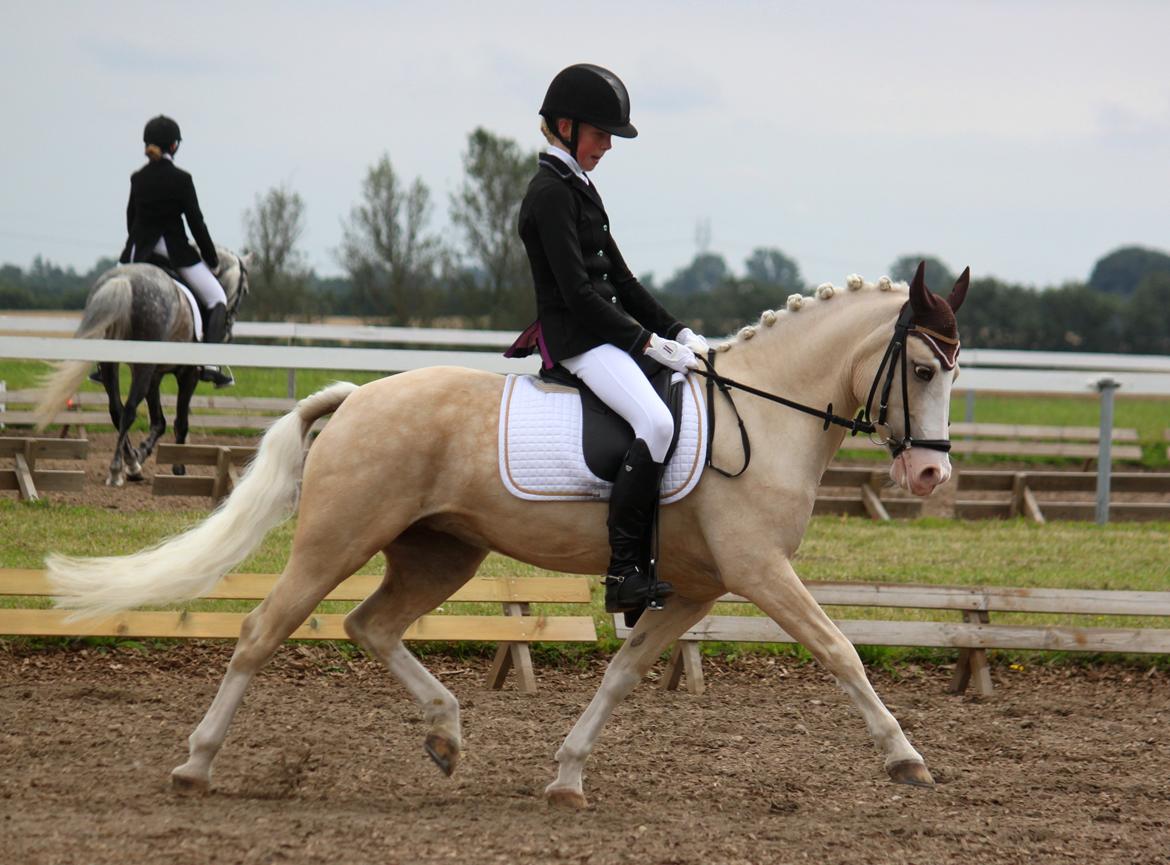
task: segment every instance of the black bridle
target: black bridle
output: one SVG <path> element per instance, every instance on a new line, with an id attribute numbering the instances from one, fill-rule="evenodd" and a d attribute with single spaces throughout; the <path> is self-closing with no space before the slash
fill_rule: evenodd
<path id="1" fill-rule="evenodd" d="M 715 370 L 716 351 L 711 350 L 703 360 L 707 368 L 692 370 L 696 374 L 707 378 L 707 408 L 709 437 L 705 464 L 726 477 L 734 478 L 744 474 L 750 462 L 751 450 L 747 430 L 729 391 L 736 389 L 822 419 L 824 432 L 834 425 L 846 428 L 852 437 L 864 432 L 874 443 L 888 446 L 893 459 L 914 446 L 949 453 L 952 443 L 947 439 L 915 439 L 910 432 L 907 368 L 907 339 L 915 329 L 911 304 L 907 302 L 903 307 L 870 388 L 864 408 L 852 419 L 834 414 L 832 403 L 822 410 L 741 383 L 717 374 Z M 739 471 L 732 473 L 713 465 L 714 425 L 714 387 L 726 398 L 734 413 L 738 424 L 745 461 Z M 888 421 L 889 397 L 893 387 L 895 371 L 899 366 L 901 370 L 901 388 L 904 426 L 902 439 L 896 438 Z M 872 409 L 874 399 L 881 384 L 877 419 L 873 420 Z"/>

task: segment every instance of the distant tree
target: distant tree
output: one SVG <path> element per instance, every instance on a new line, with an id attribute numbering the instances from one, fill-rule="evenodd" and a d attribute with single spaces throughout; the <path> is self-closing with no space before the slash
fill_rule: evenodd
<path id="1" fill-rule="evenodd" d="M 353 284 L 353 298 L 365 316 L 378 316 L 393 324 L 407 325 L 430 318 L 435 292 L 434 269 L 440 242 L 426 231 L 430 213 L 430 192 L 419 178 L 406 188 L 398 177 L 387 154 L 369 169 L 363 184 L 362 202 L 353 208 L 348 222 L 343 222 L 343 238 L 338 257 Z"/>
<path id="2" fill-rule="evenodd" d="M 1148 276 L 1155 273 L 1170 273 L 1170 256 L 1160 251 L 1134 246 L 1120 248 L 1108 254 L 1097 261 L 1090 276 L 1088 284 L 1094 289 L 1103 293 L 1124 296 L 1132 295 L 1140 283 Z"/>
<path id="3" fill-rule="evenodd" d="M 774 286 L 786 289 L 791 293 L 802 291 L 804 286 L 798 266 L 795 261 L 776 248 L 756 248 L 745 261 L 746 276 L 749 280 L 764 286 Z"/>
<path id="4" fill-rule="evenodd" d="M 1155 272 L 1147 275 L 1135 289 L 1124 313 L 1126 350 L 1141 353 L 1170 355 L 1170 272 Z"/>
<path id="5" fill-rule="evenodd" d="M 466 254 L 478 271 L 479 279 L 472 281 L 485 296 L 490 327 L 525 326 L 535 317 L 534 296 L 526 254 L 517 232 L 518 213 L 535 160 L 535 153 L 524 152 L 514 140 L 496 135 L 480 127 L 468 135 L 468 147 L 463 157 L 465 177 L 459 191 L 451 197 L 451 220 L 461 232 L 467 245 Z"/>
<path id="6" fill-rule="evenodd" d="M 304 231 L 304 202 L 300 195 L 281 185 L 256 196 L 254 207 L 245 211 L 243 218 L 247 247 L 255 256 L 250 275 L 251 292 L 246 302 L 245 314 L 250 318 L 280 320 L 290 316 L 309 319 L 312 312 L 307 269 L 297 245 Z"/>
<path id="7" fill-rule="evenodd" d="M 927 286 L 936 292 L 949 293 L 957 278 L 955 274 L 939 259 L 925 254 L 911 254 L 899 257 L 890 267 L 889 277 L 896 281 L 904 281 L 908 283 L 912 280 L 920 262 L 926 261 L 924 277 Z"/>
<path id="8" fill-rule="evenodd" d="M 1118 298 L 1100 293 L 1081 283 L 1074 283 L 1034 293 L 1039 306 L 1037 344 L 1028 347 L 1044 350 L 1062 350 L 1091 352 L 1116 351 L 1120 341 L 1122 300 Z"/>
<path id="9" fill-rule="evenodd" d="M 663 286 L 663 292 L 667 294 L 682 297 L 711 291 L 730 277 L 730 272 L 724 258 L 720 255 L 712 253 L 698 253 L 688 266 L 677 271 Z"/>

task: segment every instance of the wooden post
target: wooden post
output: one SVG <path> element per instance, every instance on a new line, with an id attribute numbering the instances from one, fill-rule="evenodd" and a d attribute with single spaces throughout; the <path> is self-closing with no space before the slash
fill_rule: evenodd
<path id="1" fill-rule="evenodd" d="M 705 692 L 705 686 L 701 664 L 701 655 L 698 641 L 690 640 L 680 640 L 676 643 L 660 684 L 666 690 L 676 690 L 685 672 L 688 692 L 699 696 Z"/>
<path id="2" fill-rule="evenodd" d="M 963 693 L 974 678 L 975 693 L 981 696 L 992 696 L 993 690 L 986 650 L 981 648 L 961 648 L 949 690 L 953 693 Z M 971 623 L 989 623 L 989 613 L 981 610 L 964 610 L 964 621 Z"/>
<path id="3" fill-rule="evenodd" d="M 879 494 L 872 480 L 862 484 L 860 488 L 863 503 L 868 514 L 873 520 L 885 521 L 889 521 L 890 517 L 880 498 Z"/>
<path id="4" fill-rule="evenodd" d="M 523 642 L 504 642 L 499 645 L 488 675 L 487 683 L 489 688 L 497 690 L 502 689 L 505 680 L 510 669 L 515 668 L 518 678 L 517 690 L 526 693 L 535 693 L 537 690 L 529 645 Z M 528 603 L 509 603 L 502 604 L 505 615 L 515 616 L 528 615 L 531 607 Z"/>
<path id="5" fill-rule="evenodd" d="M 16 475 L 20 496 L 23 500 L 32 501 L 37 501 L 39 497 L 35 486 L 33 474 L 35 463 L 35 458 L 33 454 L 33 441 L 29 439 L 24 441 L 23 453 L 19 452 L 14 453 Z"/>
<path id="6" fill-rule="evenodd" d="M 232 489 L 232 480 L 230 475 L 231 465 L 231 449 L 226 446 L 222 446 L 217 449 L 216 471 L 211 496 L 217 503 L 229 495 Z"/>

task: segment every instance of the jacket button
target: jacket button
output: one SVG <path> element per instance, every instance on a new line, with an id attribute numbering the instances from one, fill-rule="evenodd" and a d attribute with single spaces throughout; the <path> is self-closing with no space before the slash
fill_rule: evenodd
<path id="1" fill-rule="evenodd" d="M 608 226 L 607 224 L 603 224 L 602 228 L 603 232 L 608 232 Z"/>
<path id="2" fill-rule="evenodd" d="M 615 304 L 617 303 L 617 299 L 616 296 L 611 296 L 611 302 Z"/>
<path id="3" fill-rule="evenodd" d="M 599 250 L 596 252 L 596 256 L 601 257 L 605 256 L 604 255 L 604 251 L 603 250 Z"/>
<path id="4" fill-rule="evenodd" d="M 602 275 L 603 282 L 604 281 L 608 281 L 608 273 L 606 273 Z"/>

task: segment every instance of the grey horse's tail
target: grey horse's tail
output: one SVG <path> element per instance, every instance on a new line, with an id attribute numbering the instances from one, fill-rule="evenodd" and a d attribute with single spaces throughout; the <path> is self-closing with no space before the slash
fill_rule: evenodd
<path id="1" fill-rule="evenodd" d="M 112 277 L 97 287 L 87 303 L 82 320 L 74 334 L 75 339 L 124 339 L 129 333 L 131 318 L 132 286 L 129 277 L 119 275 Z M 34 418 L 37 431 L 43 430 L 77 390 L 84 379 L 90 363 L 86 361 L 66 361 L 56 365 L 55 371 L 47 376 L 41 383 L 45 394 L 34 410 Z"/>

